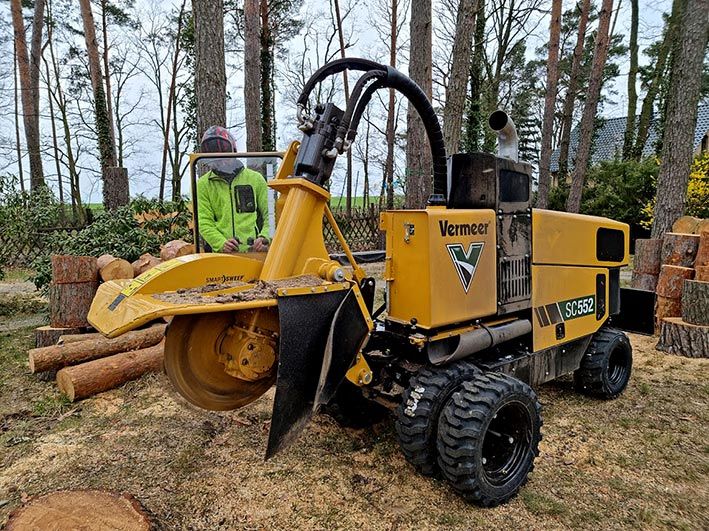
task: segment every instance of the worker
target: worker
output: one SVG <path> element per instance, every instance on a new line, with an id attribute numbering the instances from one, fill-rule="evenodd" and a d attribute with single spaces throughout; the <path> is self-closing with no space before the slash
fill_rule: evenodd
<path id="1" fill-rule="evenodd" d="M 197 186 L 198 223 L 200 235 L 214 252 L 232 253 L 252 251 L 259 252 L 267 252 L 269 243 L 268 191 L 266 182 L 261 174 L 244 166 L 238 159 L 231 158 L 211 159 L 207 164 L 210 169 L 198 179 Z M 211 126 L 202 136 L 200 149 L 201 153 L 225 153 L 236 152 L 236 141 L 229 131 L 219 126 Z"/>

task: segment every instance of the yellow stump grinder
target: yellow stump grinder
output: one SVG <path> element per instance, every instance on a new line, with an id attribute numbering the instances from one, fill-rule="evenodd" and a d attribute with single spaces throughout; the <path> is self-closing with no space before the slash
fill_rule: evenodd
<path id="1" fill-rule="evenodd" d="M 518 160 L 515 124 L 500 110 L 491 115 L 489 122 L 499 138 L 499 155 L 467 152 L 446 156 L 440 125 L 428 98 L 414 82 L 393 68 L 360 58 L 329 62 L 307 81 L 298 101 L 298 118 L 303 140 L 290 144 L 268 186 L 277 191 L 276 228 L 268 253 L 219 254 L 203 252 L 166 261 L 133 280 L 102 283 L 91 308 L 89 322 L 111 338 L 164 316 L 174 316 L 166 332 L 165 369 L 177 392 L 194 405 L 209 410 L 233 410 L 254 401 L 276 384 L 266 456 L 270 457 L 293 441 L 320 407 L 331 405 L 346 413 L 372 402 L 395 409 L 396 429 L 404 456 L 421 474 L 441 474 L 466 500 L 490 507 L 512 498 L 526 481 L 539 450 L 541 419 L 539 402 L 532 387 L 572 372 L 577 391 L 603 399 L 615 398 L 626 388 L 631 372 L 632 350 L 627 335 L 607 325 L 620 310 L 620 268 L 628 263 L 629 226 L 607 219 L 532 208 L 531 165 Z M 396 89 L 416 109 L 426 129 L 433 160 L 433 189 L 426 209 L 382 212 L 379 227 L 386 233 L 385 304 L 374 309 L 375 282 L 358 266 L 330 211 L 327 187 L 337 156 L 350 148 L 365 107 L 377 89 Z M 310 105 L 310 93 L 325 79 L 347 70 L 363 71 L 343 111 L 331 102 Z M 323 220 L 327 219 L 352 267 L 351 272 L 329 257 L 323 238 Z M 192 155 L 193 170 L 211 154 Z"/>

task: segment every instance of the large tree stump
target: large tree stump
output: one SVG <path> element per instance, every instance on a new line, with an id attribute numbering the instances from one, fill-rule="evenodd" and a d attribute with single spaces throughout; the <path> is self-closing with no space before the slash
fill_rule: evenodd
<path id="1" fill-rule="evenodd" d="M 52 281 L 55 284 L 80 283 L 95 283 L 98 279 L 98 269 L 96 257 L 88 256 L 58 255 L 51 255 Z"/>
<path id="2" fill-rule="evenodd" d="M 29 366 L 32 373 L 40 372 L 77 364 L 118 353 L 145 348 L 156 344 L 163 339 L 166 326 L 161 324 L 146 329 L 129 332 L 113 339 L 103 338 L 33 349 L 29 351 Z"/>
<path id="3" fill-rule="evenodd" d="M 665 233 L 663 238 L 662 257 L 661 255 L 662 264 L 673 265 L 685 267 L 693 267 L 699 244 L 700 236 L 693 234 Z"/>
<path id="4" fill-rule="evenodd" d="M 95 281 L 91 282 L 56 284 L 52 283 L 49 287 L 50 317 L 50 325 L 55 328 L 66 328 L 85 327 L 89 326 L 87 319 L 88 312 L 98 287 L 98 282 Z"/>
<path id="5" fill-rule="evenodd" d="M 684 283 L 682 299 L 682 319 L 686 322 L 691 324 L 705 326 L 709 325 L 709 282 L 704 282 L 689 280 L 685 280 Z"/>
<path id="6" fill-rule="evenodd" d="M 697 266 L 695 270 L 695 280 L 705 282 L 709 282 L 709 265 L 705 266 Z"/>
<path id="7" fill-rule="evenodd" d="M 635 250 L 633 270 L 640 273 L 655 275 L 659 275 L 661 262 L 662 248 L 662 239 L 637 239 L 635 243 Z"/>
<path id="8" fill-rule="evenodd" d="M 97 261 L 101 278 L 101 279 L 105 281 L 123 279 L 130 279 L 134 278 L 133 267 L 128 261 L 123 259 L 114 257 L 108 254 L 106 255 L 102 255 Z"/>
<path id="9" fill-rule="evenodd" d="M 703 266 L 709 266 L 709 230 L 704 230 L 700 235 L 700 241 L 694 267 Z"/>
<path id="10" fill-rule="evenodd" d="M 656 331 L 659 330 L 662 319 L 672 317 L 680 317 L 682 309 L 681 299 L 675 298 L 667 298 L 658 295 L 656 298 L 655 309 L 655 327 Z"/>
<path id="11" fill-rule="evenodd" d="M 657 288 L 657 293 L 659 296 L 676 299 L 680 299 L 682 295 L 684 280 L 694 278 L 694 269 L 690 268 L 670 265 L 663 265 L 658 279 Z"/>
<path id="12" fill-rule="evenodd" d="M 161 263 L 160 259 L 148 253 L 145 253 L 132 263 L 134 277 L 136 277 L 152 268 Z"/>
<path id="13" fill-rule="evenodd" d="M 709 326 L 699 326 L 684 322 L 681 318 L 667 318 L 662 320 L 660 331 L 660 338 L 656 348 L 663 351 L 692 358 L 709 357 Z"/>
<path id="14" fill-rule="evenodd" d="M 151 347 L 130 352 L 124 352 L 78 365 L 61 369 L 57 374 L 57 383 L 60 391 L 66 395 L 71 402 L 81 399 L 118 387 L 127 382 L 138 378 L 148 372 L 159 372 L 163 371 L 164 341 Z"/>
<path id="15" fill-rule="evenodd" d="M 632 273 L 631 283 L 631 287 L 637 289 L 655 292 L 658 280 L 658 276 L 656 275 L 639 272 L 634 270 Z"/>
<path id="16" fill-rule="evenodd" d="M 128 494 L 93 490 L 79 490 L 75 491 L 60 491 L 31 499 L 27 504 L 11 514 L 7 524 L 7 531 L 43 530 L 62 531 L 103 531 L 108 529 L 126 531 L 149 531 L 152 526 L 149 518 L 136 499 Z"/>
<path id="17" fill-rule="evenodd" d="M 56 328 L 49 326 L 43 326 L 35 329 L 35 348 L 50 346 L 56 344 L 60 337 L 66 334 L 80 334 L 82 329 L 80 327 L 60 328 Z"/>
<path id="18" fill-rule="evenodd" d="M 699 218 L 691 216 L 683 216 L 678 218 L 672 226 L 672 232 L 676 233 L 695 234 L 697 229 L 699 225 L 702 220 Z"/>
<path id="19" fill-rule="evenodd" d="M 195 251 L 194 245 L 188 243 L 181 240 L 172 240 L 161 247 L 160 257 L 163 262 L 177 257 L 189 254 L 193 254 Z"/>

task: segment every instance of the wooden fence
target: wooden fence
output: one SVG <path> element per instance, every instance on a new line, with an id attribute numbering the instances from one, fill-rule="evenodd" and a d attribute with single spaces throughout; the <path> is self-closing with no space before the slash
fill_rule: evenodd
<path id="1" fill-rule="evenodd" d="M 383 234 L 379 228 L 379 209 L 372 205 L 368 207 L 362 207 L 352 208 L 349 216 L 345 209 L 333 209 L 333 215 L 348 244 L 353 251 L 368 251 L 384 248 Z M 337 238 L 331 226 L 325 220 L 324 227 L 324 237 L 328 252 L 340 252 L 340 247 Z"/>
<path id="2" fill-rule="evenodd" d="M 28 234 L 22 234 L 10 235 L 0 232 L 0 266 L 19 267 L 31 267 L 34 260 L 42 256 L 53 253 L 62 253 L 62 242 L 71 236 L 77 235 L 81 228 L 60 228 L 42 228 Z"/>

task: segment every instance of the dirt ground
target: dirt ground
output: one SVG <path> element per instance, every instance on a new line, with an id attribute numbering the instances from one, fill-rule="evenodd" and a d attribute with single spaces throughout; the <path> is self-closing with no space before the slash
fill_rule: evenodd
<path id="1" fill-rule="evenodd" d="M 97 488 L 124 491 L 134 495 L 152 515 L 158 529 L 475 529 L 656 528 L 709 529 L 709 361 L 674 357 L 654 350 L 655 338 L 631 335 L 636 364 L 628 390 L 616 401 L 599 402 L 574 394 L 569 377 L 539 388 L 544 410 L 544 440 L 530 482 L 513 501 L 499 508 L 482 509 L 464 504 L 442 481 L 418 476 L 400 454 L 391 421 L 363 431 L 341 428 L 330 417 L 319 415 L 293 446 L 266 463 L 264 459 L 273 391 L 242 410 L 224 413 L 205 412 L 192 407 L 173 392 L 165 375 L 153 375 L 72 405 L 59 395 L 53 382 L 45 382 L 27 372 L 27 349 L 33 346 L 31 314 L 0 318 L 0 385 L 0 529 L 12 511 L 30 497 L 60 489 Z"/>

